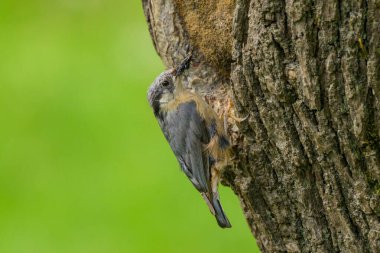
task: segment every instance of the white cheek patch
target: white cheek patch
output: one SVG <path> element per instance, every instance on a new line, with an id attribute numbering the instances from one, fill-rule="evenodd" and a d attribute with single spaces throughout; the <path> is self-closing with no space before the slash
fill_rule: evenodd
<path id="1" fill-rule="evenodd" d="M 159 99 L 160 104 L 164 104 L 167 103 L 173 99 L 174 97 L 172 93 L 165 93 L 163 94 L 162 95 L 162 96 L 160 100 Z"/>

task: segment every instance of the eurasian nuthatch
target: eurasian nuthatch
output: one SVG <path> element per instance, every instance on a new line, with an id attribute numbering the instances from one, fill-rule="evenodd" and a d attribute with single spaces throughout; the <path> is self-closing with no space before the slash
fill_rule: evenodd
<path id="1" fill-rule="evenodd" d="M 216 218 L 219 225 L 223 228 L 232 227 L 229 221 L 224 213 L 219 200 L 219 195 L 217 190 L 221 172 L 226 165 L 229 155 L 230 144 L 221 121 L 212 108 L 197 94 L 189 91 L 180 84 L 175 85 L 175 78 L 181 74 L 189 65 L 192 55 L 188 55 L 181 64 L 174 68 L 166 71 L 159 75 L 150 87 L 147 96 L 149 103 L 160 126 L 183 171 L 205 200 L 211 212 Z"/>

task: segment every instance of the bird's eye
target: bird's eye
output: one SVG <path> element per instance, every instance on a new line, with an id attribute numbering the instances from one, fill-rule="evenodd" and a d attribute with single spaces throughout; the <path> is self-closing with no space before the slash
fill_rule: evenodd
<path id="1" fill-rule="evenodd" d="M 169 82 L 167 81 L 163 81 L 161 85 L 164 87 L 165 87 L 169 86 Z"/>

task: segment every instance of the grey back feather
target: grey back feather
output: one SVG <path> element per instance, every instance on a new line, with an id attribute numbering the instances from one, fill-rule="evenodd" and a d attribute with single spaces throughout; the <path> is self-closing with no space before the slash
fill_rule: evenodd
<path id="1" fill-rule="evenodd" d="M 197 189 L 202 192 L 210 192 L 210 169 L 209 158 L 204 149 L 204 147 L 210 140 L 208 130 L 204 121 L 201 117 L 196 109 L 196 105 L 194 101 L 180 104 L 177 109 L 178 110 L 167 112 L 163 117 L 163 119 L 158 119 L 164 134 L 179 162 L 182 169 Z"/>

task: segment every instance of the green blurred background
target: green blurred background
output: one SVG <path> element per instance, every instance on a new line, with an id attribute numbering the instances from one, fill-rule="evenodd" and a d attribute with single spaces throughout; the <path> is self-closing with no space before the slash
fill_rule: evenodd
<path id="1" fill-rule="evenodd" d="M 258 252 L 256 244 L 245 222 L 238 200 L 229 188 L 221 187 L 222 202 L 233 226 L 229 231 L 220 229 L 200 196 L 180 170 L 176 160 L 162 134 L 146 101 L 146 91 L 152 80 L 165 68 L 153 48 L 139 0 L 38 0 L 30 1 L 0 0 L 0 253 L 59 252 L 201 252 Z"/>

